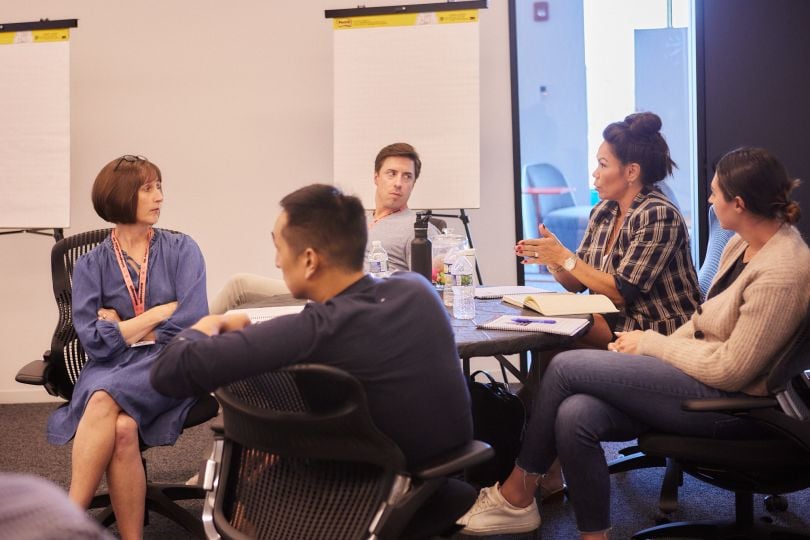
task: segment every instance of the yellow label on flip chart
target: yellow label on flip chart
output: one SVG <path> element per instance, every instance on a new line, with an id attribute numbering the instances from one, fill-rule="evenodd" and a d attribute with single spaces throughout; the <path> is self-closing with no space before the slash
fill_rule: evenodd
<path id="1" fill-rule="evenodd" d="M 446 24 L 472 22 L 478 22 L 478 10 L 460 10 L 456 11 L 416 13 L 407 13 L 339 18 L 333 19 L 333 29 L 338 30 L 365 28 L 409 26 L 432 24 Z"/>
<path id="2" fill-rule="evenodd" d="M 32 32 L 33 34 L 34 42 L 44 42 L 65 41 L 69 39 L 70 30 L 66 28 L 64 29 L 37 30 Z"/>
<path id="3" fill-rule="evenodd" d="M 478 22 L 478 10 L 461 10 L 455 11 L 440 12 L 436 13 L 439 24 L 450 24 L 457 23 Z"/>
<path id="4" fill-rule="evenodd" d="M 69 40 L 70 30 L 66 28 L 64 29 L 55 29 L 27 31 L 9 32 L 0 32 L 0 45 L 6 44 L 37 43 L 65 41 Z"/>

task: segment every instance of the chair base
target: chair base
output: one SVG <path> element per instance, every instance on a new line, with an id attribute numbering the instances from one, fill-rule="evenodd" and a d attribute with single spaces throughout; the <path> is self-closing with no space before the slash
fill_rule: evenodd
<path id="1" fill-rule="evenodd" d="M 703 521 L 669 523 L 650 528 L 637 532 L 632 538 L 636 540 L 651 538 L 690 538 L 726 540 L 739 539 L 747 540 L 754 539 L 810 539 L 810 531 L 802 531 L 763 523 L 759 523 L 754 520 L 753 506 L 753 494 L 748 492 L 735 492 L 735 510 L 736 518 L 734 522 L 713 520 Z"/>
<path id="2" fill-rule="evenodd" d="M 734 539 L 748 540 L 757 539 L 810 539 L 810 533 L 773 525 L 756 523 L 740 524 L 711 520 L 713 521 L 679 522 L 656 526 L 637 532 L 632 536 L 632 540 L 640 540 L 652 538 L 684 538 L 729 540 Z"/>
<path id="3" fill-rule="evenodd" d="M 146 524 L 148 524 L 148 512 L 155 512 L 178 524 L 195 537 L 202 539 L 206 539 L 201 517 L 193 514 L 175 502 L 179 500 L 193 500 L 205 498 L 205 492 L 202 488 L 195 486 L 188 486 L 184 484 L 146 484 L 146 512 L 144 518 Z M 95 496 L 90 504 L 90 508 L 101 508 L 105 509 L 95 518 L 105 527 L 111 526 L 116 520 L 111 504 L 109 494 L 102 493 Z"/>
<path id="4" fill-rule="evenodd" d="M 639 469 L 662 467 L 666 467 L 666 458 L 654 456 L 649 456 L 640 451 L 636 451 L 628 454 L 624 454 L 620 457 L 610 461 L 608 465 L 609 474 L 611 474 Z"/>
<path id="5" fill-rule="evenodd" d="M 662 483 L 659 499 L 659 510 L 665 516 L 677 510 L 679 487 L 683 485 L 683 473 L 676 461 L 657 456 L 650 456 L 639 450 L 637 446 L 633 446 L 621 450 L 622 457 L 616 458 L 608 463 L 608 469 L 611 474 L 645 468 L 666 467 L 666 471 Z"/>

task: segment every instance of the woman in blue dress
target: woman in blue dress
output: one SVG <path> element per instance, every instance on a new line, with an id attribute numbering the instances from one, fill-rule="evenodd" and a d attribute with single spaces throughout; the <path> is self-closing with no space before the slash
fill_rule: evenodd
<path id="1" fill-rule="evenodd" d="M 181 431 L 188 411 L 196 400 L 168 398 L 157 392 L 149 383 L 149 371 L 155 357 L 173 336 L 208 313 L 204 259 L 196 243 L 188 236 L 154 228 L 159 218 L 163 199 L 161 174 L 159 168 L 142 156 L 127 155 L 109 162 L 100 172 L 93 185 L 92 198 L 95 210 L 102 219 L 115 224 L 113 231 L 101 244 L 78 260 L 73 273 L 73 322 L 80 341 L 89 358 L 76 383 L 71 401 L 53 413 L 48 421 L 48 441 L 54 444 L 64 444 L 73 439 L 70 498 L 84 509 L 88 507 L 105 471 L 112 504 L 122 539 L 142 537 L 146 482 L 139 446 L 139 437 L 148 446 L 173 444 Z"/>

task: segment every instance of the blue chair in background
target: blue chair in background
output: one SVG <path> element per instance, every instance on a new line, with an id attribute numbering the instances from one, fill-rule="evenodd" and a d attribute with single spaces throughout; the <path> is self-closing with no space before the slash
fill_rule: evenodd
<path id="1" fill-rule="evenodd" d="M 572 251 L 576 250 L 587 228 L 592 205 L 576 205 L 572 194 L 572 190 L 562 173 L 555 166 L 545 163 L 538 163 L 526 166 L 525 174 L 524 195 L 531 195 L 524 202 L 525 216 L 535 216 L 535 220 L 528 219 L 524 220 L 524 238 L 535 238 L 538 234 L 538 226 L 541 222 L 558 237 L 562 244 Z"/>
<path id="2" fill-rule="evenodd" d="M 708 222 L 709 230 L 707 246 L 703 263 L 698 271 L 698 282 L 701 295 L 701 300 L 705 300 L 707 294 L 711 284 L 719 267 L 720 258 L 725 246 L 730 238 L 734 235 L 733 231 L 723 229 L 720 225 L 713 205 L 709 205 Z"/>
<path id="3" fill-rule="evenodd" d="M 539 163 L 526 166 L 525 171 L 525 184 L 523 188 L 523 195 L 530 195 L 524 202 L 525 216 L 535 216 L 535 220 L 524 219 L 524 238 L 535 238 L 539 234 L 537 227 L 540 223 L 544 223 L 570 251 L 576 251 L 587 229 L 592 205 L 576 205 L 571 188 L 563 175 L 555 166 L 545 163 Z M 658 187 L 678 208 L 678 202 L 674 192 L 665 182 L 658 183 Z"/>

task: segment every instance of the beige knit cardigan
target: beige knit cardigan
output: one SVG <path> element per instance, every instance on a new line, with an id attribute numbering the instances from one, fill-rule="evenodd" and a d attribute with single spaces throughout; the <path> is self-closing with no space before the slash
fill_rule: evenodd
<path id="1" fill-rule="evenodd" d="M 749 262 L 743 271 L 726 290 L 705 302 L 687 323 L 668 336 L 646 330 L 638 343 L 638 353 L 656 357 L 676 367 L 705 384 L 726 391 L 741 391 L 753 395 L 767 395 L 765 381 L 769 370 L 807 312 L 810 295 L 810 250 L 795 227 L 783 225 Z M 715 280 L 729 270 L 749 245 L 738 235 L 734 235 L 729 241 L 723 253 Z"/>

